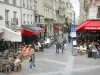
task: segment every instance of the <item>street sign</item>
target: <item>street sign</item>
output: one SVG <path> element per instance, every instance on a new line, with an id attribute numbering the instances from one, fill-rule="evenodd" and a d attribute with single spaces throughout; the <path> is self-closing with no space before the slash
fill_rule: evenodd
<path id="1" fill-rule="evenodd" d="M 76 32 L 76 28 L 71 28 L 71 32 Z"/>
<path id="2" fill-rule="evenodd" d="M 71 32 L 71 37 L 76 37 L 76 32 Z"/>

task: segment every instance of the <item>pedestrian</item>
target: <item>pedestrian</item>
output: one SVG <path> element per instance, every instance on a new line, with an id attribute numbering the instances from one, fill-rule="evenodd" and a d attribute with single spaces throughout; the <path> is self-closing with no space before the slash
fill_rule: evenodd
<path id="1" fill-rule="evenodd" d="M 68 35 L 68 40 L 69 44 L 71 41 L 71 37 L 72 36 Z"/>
<path id="2" fill-rule="evenodd" d="M 61 50 L 63 55 L 64 48 L 64 45 L 62 41 L 61 46 Z"/>
<path id="3" fill-rule="evenodd" d="M 65 50 L 67 45 L 67 40 L 66 37 L 63 41 L 63 44 Z"/>
<path id="4" fill-rule="evenodd" d="M 33 62 L 32 55 L 29 55 L 29 61 L 30 67 L 30 71 L 32 71 L 32 66 L 36 67 L 33 65 Z"/>
<path id="5" fill-rule="evenodd" d="M 29 55 L 33 56 L 32 57 L 33 65 L 35 68 L 35 52 L 34 48 L 31 48 L 30 51 Z"/>
<path id="6" fill-rule="evenodd" d="M 64 35 L 62 32 L 62 39 Z"/>
<path id="7" fill-rule="evenodd" d="M 60 45 L 59 41 L 58 43 L 57 41 L 56 48 L 56 53 L 59 53 Z"/>

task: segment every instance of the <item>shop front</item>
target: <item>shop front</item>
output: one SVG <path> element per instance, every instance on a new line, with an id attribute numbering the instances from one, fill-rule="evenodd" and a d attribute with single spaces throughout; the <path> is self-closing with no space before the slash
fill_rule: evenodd
<path id="1" fill-rule="evenodd" d="M 35 43 L 37 43 L 38 39 L 39 41 L 38 35 L 43 32 L 44 32 L 44 29 L 41 28 L 37 26 L 22 26 L 23 31 L 22 34 L 22 42 L 25 42 L 26 44 L 30 44 L 34 42 Z"/>
<path id="2" fill-rule="evenodd" d="M 79 36 L 79 34 L 81 39 L 85 39 L 93 41 L 95 40 L 95 41 L 99 40 L 100 36 L 100 20 L 87 20 L 85 21 L 76 28 L 78 36 Z"/>

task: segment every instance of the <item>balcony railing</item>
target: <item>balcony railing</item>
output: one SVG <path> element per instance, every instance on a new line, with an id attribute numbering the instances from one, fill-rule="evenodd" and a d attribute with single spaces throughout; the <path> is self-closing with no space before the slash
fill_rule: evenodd
<path id="1" fill-rule="evenodd" d="M 100 13 L 97 13 L 97 18 L 100 18 Z"/>

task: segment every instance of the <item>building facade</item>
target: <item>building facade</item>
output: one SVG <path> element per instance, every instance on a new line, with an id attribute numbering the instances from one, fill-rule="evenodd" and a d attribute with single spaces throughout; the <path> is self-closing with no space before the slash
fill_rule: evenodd
<path id="1" fill-rule="evenodd" d="M 53 36 L 53 24 L 55 16 L 55 12 L 54 7 L 55 9 L 54 2 L 56 0 L 47 0 L 45 1 L 44 2 L 44 20 L 47 27 L 47 34 L 45 35 L 49 36 Z"/>
<path id="2" fill-rule="evenodd" d="M 0 8 L 1 10 L 0 15 L 2 18 L 2 20 L 0 20 L 0 25 L 4 27 L 11 28 L 13 27 L 11 26 L 17 25 L 19 28 L 21 25 L 21 16 L 20 12 L 21 14 L 20 9 L 21 5 L 20 4 L 20 0 L 0 0 Z M 14 21 L 15 19 L 16 21 L 17 22 Z"/>
<path id="3" fill-rule="evenodd" d="M 79 23 L 81 23 L 86 20 L 89 19 L 99 19 L 100 17 L 100 0 L 80 0 L 80 16 Z"/>
<path id="4" fill-rule="evenodd" d="M 22 41 L 20 40 L 21 38 L 21 31 L 16 31 L 15 33 L 15 30 L 21 28 L 23 24 L 24 25 L 33 25 L 34 21 L 34 7 L 33 3 L 34 5 L 34 0 L 0 0 L 0 10 L 1 8 L 0 17 L 0 27 L 3 28 L 4 32 L 3 37 L 2 35 L 3 39 L 4 39 L 8 41 L 16 41 L 18 40 L 14 38 L 18 36 L 16 35 L 19 34 L 17 35 L 20 36 L 19 40 Z M 17 36 L 12 36 L 15 35 Z"/>
<path id="5" fill-rule="evenodd" d="M 85 5 L 84 7 L 85 3 L 84 0 L 79 0 L 80 4 L 80 10 L 79 21 L 78 21 L 80 25 L 85 19 L 85 10 L 84 9 Z"/>
<path id="6" fill-rule="evenodd" d="M 20 9 L 21 15 L 21 25 L 33 25 L 35 21 L 34 12 L 35 11 L 34 8 L 35 10 L 34 4 L 34 0 L 21 0 L 21 11 Z"/>

